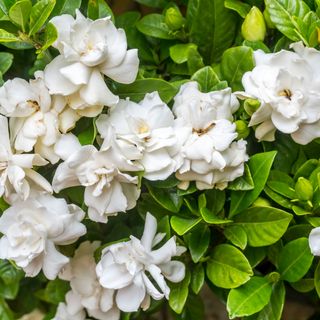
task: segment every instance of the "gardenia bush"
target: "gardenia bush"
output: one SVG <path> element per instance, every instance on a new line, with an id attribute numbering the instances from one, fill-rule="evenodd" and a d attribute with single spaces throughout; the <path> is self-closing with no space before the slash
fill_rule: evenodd
<path id="1" fill-rule="evenodd" d="M 25 319 L 86 320 L 155 319 L 160 311 L 163 319 L 205 319 L 203 286 L 207 287 L 225 304 L 230 319 L 280 320 L 287 300 L 294 296 L 310 305 L 319 306 L 320 288 L 320 53 L 320 4 L 318 0 L 176 0 L 137 0 L 144 15 L 137 11 L 128 11 L 116 16 L 104 0 L 0 0 L 0 211 L 0 320 Z M 314 308 L 313 320 L 320 318 L 319 309 Z"/>

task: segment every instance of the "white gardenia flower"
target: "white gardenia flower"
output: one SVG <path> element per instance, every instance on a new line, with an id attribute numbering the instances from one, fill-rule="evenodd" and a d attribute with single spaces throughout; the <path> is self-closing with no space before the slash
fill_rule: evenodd
<path id="1" fill-rule="evenodd" d="M 75 242 L 78 238 L 86 233 L 86 227 L 80 222 L 84 217 L 84 212 L 78 207 L 74 205 L 68 205 L 64 199 L 55 198 L 49 194 L 36 193 L 25 201 L 16 201 L 11 207 L 4 211 L 0 219 L 0 232 L 4 235 L 0 240 L 0 259 L 7 259 L 12 260 L 25 271 L 27 276 L 33 277 L 37 275 L 42 269 L 46 277 L 51 280 L 55 279 L 61 268 L 69 262 L 68 258 L 57 251 L 56 245 L 67 245 Z"/>
<path id="2" fill-rule="evenodd" d="M 112 215 L 132 209 L 135 205 L 140 193 L 138 186 L 138 176 L 134 177 L 124 172 L 131 172 L 140 170 L 140 168 L 133 164 L 124 157 L 113 142 L 113 140 L 104 143 L 99 151 L 92 145 L 81 146 L 77 138 L 71 134 L 67 134 L 62 137 L 56 145 L 55 151 L 65 161 L 58 166 L 53 181 L 53 188 L 56 193 L 66 188 L 80 185 L 85 187 L 84 201 L 88 208 L 88 215 L 91 220 L 99 222 L 107 222 L 108 216 Z"/>
<path id="3" fill-rule="evenodd" d="M 238 96 L 245 98 L 253 98 L 257 99 L 261 102 L 261 106 L 253 113 L 249 125 L 253 126 L 257 126 L 255 133 L 256 137 L 260 140 L 271 141 L 275 141 L 275 131 L 278 130 L 286 134 L 290 134 L 294 141 L 300 144 L 306 144 L 320 136 L 320 113 L 319 109 L 320 99 L 319 87 L 320 83 L 320 78 L 317 71 L 320 66 L 320 52 L 313 48 L 306 48 L 301 42 L 290 45 L 294 51 L 281 50 L 280 52 L 267 54 L 260 50 L 254 51 L 255 67 L 252 71 L 244 73 L 242 81 L 245 92 L 238 92 Z"/>
<path id="4" fill-rule="evenodd" d="M 320 256 L 320 227 L 315 227 L 317 228 L 312 229 L 309 236 L 309 243 L 310 249 L 313 255 L 318 256 Z"/>
<path id="5" fill-rule="evenodd" d="M 161 234 L 156 235 L 157 223 L 156 219 L 149 213 L 147 213 L 144 231 L 141 240 L 131 236 L 129 241 L 110 245 L 103 250 L 101 260 L 96 267 L 96 271 L 101 285 L 106 288 L 116 290 L 115 299 L 118 308 L 125 312 L 133 312 L 138 310 L 140 306 L 145 310 L 149 307 L 150 301 L 150 296 L 156 300 L 160 300 L 164 297 L 168 299 L 170 291 L 165 279 L 174 282 L 178 282 L 182 281 L 185 275 L 185 267 L 183 263 L 179 261 L 171 261 L 171 257 L 180 255 L 186 249 L 177 246 L 174 237 L 167 241 L 164 245 L 157 249 L 152 249 L 162 240 L 165 235 Z M 153 284 L 156 283 L 157 287 Z"/>
<path id="6" fill-rule="evenodd" d="M 177 157 L 180 164 L 176 173 L 176 177 L 181 181 L 179 187 L 183 189 L 187 189 L 191 181 L 195 181 L 198 189 L 210 189 L 214 187 L 221 189 L 227 188 L 227 183 L 243 175 L 244 169 L 244 163 L 248 158 L 246 151 L 246 142 L 242 140 L 234 141 L 237 136 L 235 124 L 231 122 L 233 113 L 238 109 L 239 103 L 229 88 L 223 90 L 206 93 L 199 92 L 197 82 L 190 82 L 181 86 L 180 90 L 174 100 L 173 112 L 176 116 L 176 134 L 178 138 L 181 149 Z"/>
<path id="7" fill-rule="evenodd" d="M 33 170 L 33 166 L 43 166 L 49 163 L 37 154 L 15 154 L 11 148 L 8 127 L 8 120 L 4 116 L 0 116 L 0 197 L 4 196 L 4 198 L 7 202 L 12 203 L 17 199 L 25 200 L 29 197 L 31 188 L 36 188 L 52 193 L 52 188 L 48 181 L 38 173 Z"/>
<path id="8" fill-rule="evenodd" d="M 70 283 L 72 290 L 67 293 L 65 306 L 69 314 L 78 313 L 80 308 L 85 308 L 89 316 L 99 320 L 118 320 L 120 317 L 120 311 L 114 304 L 114 290 L 103 288 L 99 282 L 95 271 L 96 267 L 94 256 L 94 252 L 100 245 L 99 241 L 91 242 L 87 241 L 82 243 L 76 251 L 74 256 L 62 272 L 59 277 L 64 280 L 70 281 Z"/>
<path id="9" fill-rule="evenodd" d="M 127 42 L 124 30 L 116 28 L 109 17 L 93 21 L 85 17 L 77 10 L 75 19 L 70 15 L 65 14 L 60 16 L 54 17 L 51 21 L 57 29 L 59 35 L 57 41 L 52 45 L 59 50 L 60 54 L 47 65 L 44 71 L 45 76 L 45 80 L 51 94 L 58 94 L 69 97 L 73 105 L 71 108 L 79 109 L 93 106 L 100 109 L 104 106 L 110 106 L 116 104 L 120 99 L 109 90 L 104 81 L 104 75 L 115 81 L 127 84 L 132 83 L 135 79 L 138 71 L 139 61 L 136 49 L 127 50 Z M 82 101 L 81 106 L 76 106 L 77 101 Z"/>
<path id="10" fill-rule="evenodd" d="M 67 303 L 61 302 L 59 304 L 56 313 L 53 319 L 51 320 L 85 320 L 86 318 L 86 314 L 84 309 L 80 302 L 80 301 L 79 297 L 75 295 L 72 291 L 69 291 L 66 295 L 65 299 Z"/>
<path id="11" fill-rule="evenodd" d="M 4 115 L 10 118 L 9 123 L 11 136 L 11 140 L 16 150 L 20 152 L 29 152 L 35 149 L 36 153 L 53 163 L 59 160 L 53 151 L 53 146 L 60 135 L 58 119 L 58 114 L 52 105 L 52 101 L 49 93 L 43 81 L 41 72 L 38 72 L 35 79 L 28 82 L 19 78 L 15 78 L 6 82 L 0 89 L 0 114 Z"/>
<path id="12" fill-rule="evenodd" d="M 99 132 L 104 140 L 109 140 L 110 127 L 113 128 L 112 134 L 115 134 L 117 143 L 127 158 L 142 165 L 144 172 L 144 177 L 149 180 L 165 180 L 175 171 L 176 163 L 173 157 L 178 151 L 177 145 L 177 141 L 173 127 L 174 125 L 174 117 L 170 109 L 160 98 L 157 92 L 149 93 L 145 97 L 140 103 L 136 103 L 129 100 L 122 100 L 115 106 L 111 108 L 108 115 L 103 114 L 98 119 L 96 123 Z"/>

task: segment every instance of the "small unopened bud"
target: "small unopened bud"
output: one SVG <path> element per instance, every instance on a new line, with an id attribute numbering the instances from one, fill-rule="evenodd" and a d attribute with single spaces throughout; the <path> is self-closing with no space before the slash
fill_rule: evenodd
<path id="1" fill-rule="evenodd" d="M 171 7 L 167 9 L 165 15 L 165 22 L 168 27 L 173 31 L 181 29 L 184 24 L 185 20 L 181 13 L 179 9 L 175 7 Z"/>
<path id="2" fill-rule="evenodd" d="M 260 197 L 259 197 L 254 201 L 255 202 L 251 205 L 255 207 L 260 206 L 271 206 L 271 204 L 267 199 Z"/>
<path id="3" fill-rule="evenodd" d="M 253 99 L 246 99 L 244 103 L 244 108 L 247 114 L 251 116 L 255 111 L 257 111 L 261 104 L 259 100 Z"/>
<path id="4" fill-rule="evenodd" d="M 244 139 L 249 135 L 250 131 L 250 129 L 248 127 L 246 122 L 242 120 L 239 120 L 235 121 L 236 126 L 236 130 L 238 134 L 237 140 L 238 139 Z"/>
<path id="5" fill-rule="evenodd" d="M 245 40 L 252 41 L 263 41 L 265 37 L 266 33 L 266 26 L 262 12 L 257 7 L 253 6 L 247 15 L 243 23 L 241 28 L 242 36 L 243 36 Z"/>
<path id="6" fill-rule="evenodd" d="M 276 27 L 274 23 L 272 21 L 270 17 L 270 14 L 268 10 L 266 8 L 263 13 L 263 14 L 267 27 L 271 29 L 275 29 Z"/>
<path id="7" fill-rule="evenodd" d="M 313 187 L 310 181 L 307 179 L 303 177 L 299 177 L 297 183 L 296 181 L 295 190 L 296 194 L 299 200 L 306 201 L 311 200 L 313 196 Z"/>

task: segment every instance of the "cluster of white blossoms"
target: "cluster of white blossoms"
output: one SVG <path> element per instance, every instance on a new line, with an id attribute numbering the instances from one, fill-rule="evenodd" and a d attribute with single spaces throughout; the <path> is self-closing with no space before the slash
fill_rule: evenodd
<path id="1" fill-rule="evenodd" d="M 108 141 L 112 136 L 125 157 L 129 160 L 143 168 L 145 178 L 149 180 L 164 180 L 174 173 L 181 182 L 178 186 L 182 189 L 187 189 L 190 182 L 195 181 L 197 188 L 201 190 L 214 188 L 225 189 L 228 183 L 243 175 L 244 169 L 244 162 L 248 160 L 246 152 L 246 144 L 244 140 L 234 141 L 238 137 L 232 114 L 239 108 L 239 103 L 229 88 L 223 90 L 206 93 L 199 92 L 197 82 L 189 82 L 181 86 L 180 91 L 176 96 L 173 111 L 161 100 L 157 92 L 149 94 L 139 103 L 135 103 L 129 100 L 120 100 L 118 104 L 111 108 L 108 113 L 100 116 L 96 123 L 101 137 Z"/>
<path id="2" fill-rule="evenodd" d="M 179 188 L 188 189 L 190 182 L 195 182 L 198 189 L 226 188 L 229 182 L 241 176 L 248 157 L 246 153 L 246 142 L 237 138 L 236 126 L 233 122 L 233 115 L 240 106 L 230 88 L 206 93 L 201 93 L 196 82 L 190 82 L 183 85 L 175 98 L 172 111 L 162 100 L 157 92 L 148 93 L 140 103 L 120 99 L 110 91 L 105 82 L 105 76 L 114 81 L 126 84 L 134 82 L 138 72 L 139 62 L 136 49 L 127 50 L 127 42 L 124 30 L 116 28 L 109 17 L 92 21 L 77 11 L 76 18 L 64 14 L 51 20 L 60 35 L 53 45 L 60 53 L 43 70 L 35 73 L 35 79 L 28 81 L 18 78 L 6 82 L 0 89 L 0 195 L 11 206 L 0 216 L 0 258 L 11 260 L 25 271 L 26 276 L 35 277 L 41 270 L 50 281 L 58 276 L 70 282 L 71 289 L 57 309 L 56 320 L 85 319 L 88 315 L 97 319 L 119 320 L 120 311 L 131 312 L 149 308 L 151 298 L 157 300 L 169 297 L 170 290 L 166 281 L 179 282 L 185 277 L 185 265 L 179 261 L 171 261 L 172 257 L 181 255 L 185 249 L 177 245 L 174 237 L 160 246 L 165 235 L 156 233 L 157 225 L 156 220 L 151 214 L 147 213 L 144 232 L 141 240 L 131 236 L 129 241 L 113 244 L 105 248 L 97 265 L 94 259 L 94 251 L 100 246 L 100 242 L 82 242 L 71 260 L 59 251 L 60 246 L 72 244 L 87 232 L 83 222 L 86 213 L 75 205 L 67 203 L 65 199 L 54 197 L 53 192 L 57 193 L 66 188 L 80 186 L 84 187 L 84 204 L 87 208 L 88 218 L 96 222 L 107 223 L 109 217 L 134 208 L 139 197 L 141 177 L 151 181 L 164 180 L 174 174 L 180 181 Z M 98 117 L 96 123 L 99 134 L 96 145 L 81 145 L 78 139 L 71 131 L 81 117 Z M 46 176 L 54 176 L 51 183 L 39 173 L 48 165 L 49 171 Z"/>
<path id="3" fill-rule="evenodd" d="M 85 242 L 80 245 L 71 261 L 59 276 L 63 279 L 70 281 L 71 289 L 66 296 L 66 302 L 59 304 L 54 320 L 84 320 L 86 316 L 85 309 L 89 315 L 99 320 L 118 320 L 120 316 L 120 310 L 126 312 L 135 312 L 141 307 L 145 310 L 149 308 L 151 297 L 157 300 L 169 297 L 170 289 L 166 283 L 166 279 L 172 282 L 180 282 L 185 277 L 185 265 L 179 261 L 171 261 L 172 257 L 181 255 L 186 248 L 177 246 L 174 236 L 157 249 L 152 249 L 164 240 L 165 234 L 157 233 L 157 221 L 151 214 L 147 212 L 144 230 L 141 240 L 131 236 L 130 241 L 113 244 L 103 249 L 101 259 L 96 266 L 94 252 L 100 246 L 99 242 Z"/>
<path id="4" fill-rule="evenodd" d="M 244 74 L 242 81 L 245 92 L 237 92 L 238 96 L 244 98 L 251 98 L 258 99 L 261 103 L 260 107 L 252 114 L 249 126 L 257 126 L 255 132 L 256 138 L 260 140 L 271 141 L 275 141 L 275 131 L 277 130 L 290 135 L 295 142 L 305 145 L 314 139 L 320 137 L 320 95 L 319 91 L 320 87 L 320 76 L 313 70 L 320 69 L 320 52 L 313 48 L 304 47 L 302 43 L 301 42 L 290 45 L 294 52 L 285 50 L 275 53 L 265 53 L 261 50 L 254 51 L 255 69 Z"/>

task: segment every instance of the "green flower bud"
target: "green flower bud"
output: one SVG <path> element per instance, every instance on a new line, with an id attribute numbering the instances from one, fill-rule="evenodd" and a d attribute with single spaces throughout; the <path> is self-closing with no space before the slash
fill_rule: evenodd
<path id="1" fill-rule="evenodd" d="M 266 26 L 262 12 L 257 8 L 258 7 L 253 6 L 247 15 L 242 25 L 241 29 L 242 35 L 246 40 L 251 41 L 263 41 L 265 37 L 266 33 Z"/>
<path id="2" fill-rule="evenodd" d="M 257 111 L 261 104 L 259 100 L 253 99 L 246 99 L 244 103 L 244 108 L 247 114 L 251 116 L 255 111 Z"/>
<path id="3" fill-rule="evenodd" d="M 276 27 L 274 23 L 272 21 L 270 17 L 270 14 L 268 10 L 266 8 L 263 13 L 263 14 L 267 27 L 271 29 L 275 29 Z"/>
<path id="4" fill-rule="evenodd" d="M 255 207 L 258 206 L 271 206 L 271 202 L 270 204 L 269 200 L 266 199 L 261 197 L 258 197 L 257 200 L 255 200 L 253 204 L 251 205 Z"/>
<path id="5" fill-rule="evenodd" d="M 296 183 L 295 187 L 295 191 L 299 200 L 303 201 L 307 201 L 312 199 L 313 195 L 313 187 L 310 181 L 307 179 L 303 177 L 299 177 L 297 182 Z"/>
<path id="6" fill-rule="evenodd" d="M 235 121 L 236 126 L 236 130 L 238 134 L 237 140 L 238 139 L 244 139 L 249 135 L 250 131 L 250 129 L 248 127 L 246 122 L 242 120 L 239 120 Z"/>
<path id="7" fill-rule="evenodd" d="M 168 27 L 173 31 L 181 29 L 184 24 L 185 20 L 180 11 L 177 7 L 171 7 L 167 9 L 165 15 L 165 22 Z"/>

